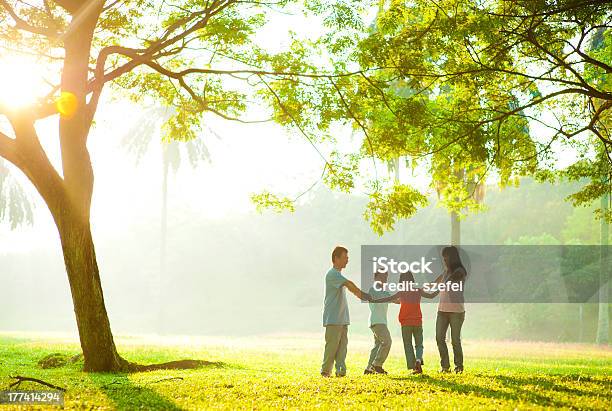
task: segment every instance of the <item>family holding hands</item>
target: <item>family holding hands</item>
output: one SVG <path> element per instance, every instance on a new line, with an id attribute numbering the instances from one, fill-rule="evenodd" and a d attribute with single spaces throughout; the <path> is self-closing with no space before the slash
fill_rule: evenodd
<path id="1" fill-rule="evenodd" d="M 348 262 L 348 249 L 338 246 L 332 252 L 332 266 L 325 276 L 325 293 L 323 317 L 323 325 L 325 329 L 325 347 L 321 375 L 329 378 L 335 363 L 335 375 L 341 377 L 346 375 L 345 359 L 347 354 L 349 314 L 345 288 L 362 300 L 369 301 L 370 311 L 370 328 L 373 332 L 375 344 L 371 352 L 364 374 L 388 374 L 382 367 L 389 354 L 392 340 L 387 324 L 388 303 L 400 303 L 399 320 L 401 327 L 407 368 L 416 374 L 422 373 L 423 359 L 423 333 L 420 303 L 422 297 L 431 298 L 440 295 L 436 324 L 436 340 L 440 356 L 441 372 L 450 372 L 450 363 L 448 349 L 445 338 L 450 325 L 455 369 L 457 373 L 463 372 L 463 355 L 460 336 L 465 314 L 463 292 L 463 286 L 467 273 L 461 262 L 457 248 L 453 246 L 444 247 L 441 252 L 445 269 L 443 273 L 435 279 L 434 283 L 460 284 L 456 287 L 440 287 L 437 291 L 430 293 L 421 288 L 414 287 L 414 275 L 409 271 L 401 273 L 398 281 L 408 285 L 405 290 L 393 294 L 380 286 L 387 283 L 388 273 L 380 271 L 374 273 L 374 284 L 367 293 L 360 290 L 356 285 L 341 274 Z"/>

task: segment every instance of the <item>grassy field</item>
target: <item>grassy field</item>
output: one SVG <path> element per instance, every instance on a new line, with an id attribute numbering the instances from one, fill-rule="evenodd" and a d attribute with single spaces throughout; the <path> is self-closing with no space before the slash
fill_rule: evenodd
<path id="1" fill-rule="evenodd" d="M 157 339 L 141 336 L 116 338 L 121 354 L 133 362 L 150 363 L 187 358 L 219 361 L 224 364 L 192 370 L 159 371 L 129 374 L 81 373 L 82 362 L 49 369 L 37 367 L 38 360 L 51 353 L 77 354 L 79 350 L 77 340 L 59 335 L 36 335 L 5 333 L 0 335 L 0 390 L 6 389 L 12 381 L 8 376 L 19 375 L 37 378 L 66 388 L 65 409 L 201 409 L 214 408 L 231 409 L 392 408 L 464 409 L 471 408 L 498 409 L 570 408 L 575 409 L 612 409 L 612 350 L 589 345 L 474 341 L 464 342 L 466 372 L 462 375 L 436 373 L 439 366 L 434 341 L 426 341 L 425 374 L 420 376 L 410 375 L 406 370 L 399 339 L 395 341 L 390 358 L 385 366 L 390 375 L 362 375 L 368 352 L 370 340 L 349 335 L 348 377 L 323 379 L 318 373 L 322 347 L 322 335 L 285 335 L 248 338 L 214 338 L 172 337 Z M 24 381 L 20 389 L 43 389 L 40 385 Z M 12 408 L 0 405 L 1 410 Z"/>

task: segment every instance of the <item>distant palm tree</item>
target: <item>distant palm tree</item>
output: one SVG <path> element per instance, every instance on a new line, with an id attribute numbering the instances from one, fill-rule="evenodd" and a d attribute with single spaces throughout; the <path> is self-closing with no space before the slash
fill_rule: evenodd
<path id="1" fill-rule="evenodd" d="M 157 329 L 160 334 L 165 332 L 164 304 L 162 293 L 167 282 L 166 264 L 167 256 L 167 212 L 169 176 L 171 170 L 176 173 L 185 157 L 194 168 L 202 161 L 210 162 L 210 154 L 204 142 L 198 138 L 186 141 L 179 141 L 181 136 L 172 136 L 172 140 L 162 139 L 160 132 L 161 126 L 170 119 L 174 112 L 173 108 L 163 107 L 152 107 L 147 110 L 130 130 L 122 137 L 121 146 L 134 156 L 137 165 L 149 150 L 152 143 L 156 137 L 161 147 L 161 166 L 162 170 L 161 195 L 161 212 L 159 277 L 156 285 L 158 289 L 158 308 Z M 212 134 L 218 137 L 210 128 L 206 127 Z"/>
<path id="2" fill-rule="evenodd" d="M 16 181 L 5 161 L 0 158 L 0 221 L 7 220 L 10 224 L 12 230 L 21 225 L 27 224 L 31 225 L 33 221 L 32 205 L 27 195 L 23 190 L 18 181 Z"/>

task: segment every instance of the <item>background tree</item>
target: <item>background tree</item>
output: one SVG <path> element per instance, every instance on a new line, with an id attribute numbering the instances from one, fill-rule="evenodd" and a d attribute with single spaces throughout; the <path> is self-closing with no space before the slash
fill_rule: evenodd
<path id="1" fill-rule="evenodd" d="M 157 297 L 156 305 L 158 309 L 157 322 L 157 331 L 162 334 L 165 330 L 164 305 L 163 292 L 167 278 L 167 249 L 168 181 L 171 169 L 175 174 L 186 159 L 194 169 L 201 161 L 210 161 L 210 154 L 203 140 L 194 136 L 188 137 L 187 142 L 180 142 L 185 136 L 173 136 L 171 140 L 160 138 L 160 126 L 162 129 L 172 116 L 174 110 L 164 107 L 152 107 L 145 111 L 132 128 L 126 133 L 121 142 L 122 146 L 134 157 L 137 164 L 151 147 L 153 139 L 158 137 L 161 150 L 161 173 L 162 177 L 161 184 L 160 237 L 160 260 L 159 275 L 157 281 L 153 283 L 154 292 Z M 207 128 L 212 135 L 216 135 L 211 129 Z"/>
<path id="2" fill-rule="evenodd" d="M 428 170 L 433 186 L 445 185 L 444 200 L 450 211 L 475 210 L 479 207 L 458 180 L 477 181 L 489 175 L 496 176 L 500 186 L 515 185 L 521 175 L 535 175 L 538 179 L 553 181 L 558 173 L 557 155 L 562 151 L 577 151 L 592 161 L 596 148 L 587 138 L 591 133 L 608 148 L 611 142 L 604 120 L 610 114 L 611 98 L 609 74 L 611 70 L 609 30 L 612 12 L 610 3 L 595 1 L 554 0 L 542 1 L 502 0 L 487 2 L 417 0 L 413 2 L 382 1 L 370 3 L 378 10 L 376 28 L 364 35 L 359 26 L 348 22 L 359 8 L 354 2 L 309 1 L 314 11 L 328 10 L 330 16 L 345 16 L 343 25 L 330 18 L 332 45 L 329 49 L 341 66 L 351 63 L 365 71 L 375 67 L 376 71 L 366 75 L 339 80 L 336 85 L 343 93 L 342 104 L 350 109 L 349 123 L 364 135 L 361 154 L 387 161 L 404 155 Z M 374 181 L 375 193 L 367 213 L 375 230 L 385 230 L 412 208 L 396 198 L 401 194 L 391 184 L 384 187 Z M 607 188 L 598 183 L 581 189 L 574 198 L 589 203 L 600 197 Z M 419 207 L 424 199 L 404 186 L 404 199 Z M 601 45 L 595 50 L 588 46 L 596 37 Z"/>
<path id="3" fill-rule="evenodd" d="M 0 159 L 0 221 L 7 221 L 12 229 L 25 224 L 31 224 L 33 221 L 33 215 L 32 206 L 27 196 L 19 184 L 12 175 L 4 160 Z"/>

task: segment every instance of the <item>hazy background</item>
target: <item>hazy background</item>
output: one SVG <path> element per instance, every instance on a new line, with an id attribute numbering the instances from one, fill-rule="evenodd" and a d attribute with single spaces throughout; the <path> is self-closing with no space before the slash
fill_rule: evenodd
<path id="1" fill-rule="evenodd" d="M 450 217 L 446 211 L 436 206 L 436 197 L 411 220 L 400 222 L 396 231 L 377 238 L 362 216 L 367 197 L 334 193 L 319 184 L 301 198 L 294 214 L 256 213 L 248 194 L 265 189 L 296 195 L 319 179 L 321 168 L 319 156 L 305 142 L 272 125 L 248 126 L 223 123 L 211 119 L 203 136 L 212 160 L 192 170 L 185 161 L 177 173 L 170 176 L 168 195 L 167 277 L 160 280 L 161 151 L 156 138 L 138 166 L 119 144 L 128 129 L 146 114 L 146 110 L 111 102 L 99 118 L 89 142 L 96 177 L 92 221 L 97 254 L 111 324 L 116 334 L 147 333 L 206 335 L 248 335 L 290 332 L 321 332 L 323 277 L 330 265 L 330 252 L 335 245 L 342 244 L 350 249 L 350 261 L 345 274 L 358 283 L 361 244 L 444 244 L 450 240 Z M 18 175 L 35 205 L 35 225 L 10 231 L 7 223 L 0 224 L 0 330 L 77 331 L 58 237 L 47 209 L 24 178 Z M 530 244 L 599 243 L 599 227 L 588 208 L 573 209 L 563 198 L 577 189 L 578 185 L 543 186 L 525 178 L 519 187 L 501 191 L 494 185 L 488 186 L 485 201 L 490 210 L 462 221 L 463 244 L 502 244 L 513 242 Z M 581 326 L 578 305 L 469 304 L 464 329 L 465 338 L 499 338 L 564 341 L 593 341 L 596 325 L 596 305 L 584 305 Z M 368 334 L 368 306 L 350 295 L 351 333 Z M 424 304 L 425 335 L 433 336 L 436 304 Z M 397 306 L 391 306 L 389 316 L 394 335 L 398 335 Z M 49 153 L 57 152 L 49 137 L 44 142 Z"/>

